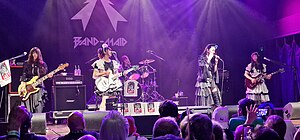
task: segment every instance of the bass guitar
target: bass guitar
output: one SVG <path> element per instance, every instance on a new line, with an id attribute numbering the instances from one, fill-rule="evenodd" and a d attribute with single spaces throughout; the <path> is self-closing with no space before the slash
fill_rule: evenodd
<path id="1" fill-rule="evenodd" d="M 251 83 L 253 82 L 249 79 L 247 78 L 245 78 L 245 87 L 250 88 L 248 89 L 253 89 L 259 84 L 263 82 L 263 79 L 265 79 L 267 75 L 260 74 L 254 77 L 251 77 L 256 79 L 256 81 L 255 83 Z M 280 69 L 272 73 L 269 74 L 271 75 L 275 75 L 273 74 L 281 73 L 285 72 L 283 68 Z"/>
<path id="2" fill-rule="evenodd" d="M 69 65 L 70 64 L 66 63 L 64 64 L 63 64 L 59 66 L 58 67 L 58 68 L 52 71 L 44 76 L 40 78 L 38 76 L 34 76 L 31 80 L 22 84 L 22 82 L 19 86 L 18 89 L 18 93 L 19 95 L 22 99 L 22 101 L 27 101 L 30 96 L 31 95 L 36 93 L 41 89 L 36 86 L 40 85 L 44 80 L 48 79 L 48 74 L 53 74 L 57 73 L 57 72 L 62 70 L 69 66 Z"/>
<path id="3" fill-rule="evenodd" d="M 120 73 L 114 74 L 110 73 L 107 78 L 107 76 L 102 76 L 98 78 L 95 80 L 95 84 L 97 88 L 101 93 L 106 92 L 113 92 L 117 90 L 121 87 L 122 87 L 122 83 L 119 79 L 122 75 L 122 73 Z M 133 66 L 133 67 L 127 70 L 126 70 L 123 72 L 125 75 L 130 72 L 138 69 L 140 67 L 138 66 Z"/>

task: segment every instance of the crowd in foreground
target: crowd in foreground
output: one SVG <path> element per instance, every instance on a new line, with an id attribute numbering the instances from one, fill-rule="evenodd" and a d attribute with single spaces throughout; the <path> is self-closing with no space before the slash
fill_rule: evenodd
<path id="1" fill-rule="evenodd" d="M 237 140 L 300 140 L 300 133 L 291 122 L 290 120 L 285 120 L 281 117 L 277 115 L 274 115 L 274 108 L 271 103 L 261 104 L 260 106 L 256 106 L 254 101 L 250 99 L 245 98 L 239 101 L 237 116 L 230 119 L 228 123 L 227 128 L 222 125 L 216 120 L 210 119 L 206 114 L 194 113 L 188 110 L 181 114 L 178 113 L 178 108 L 176 104 L 170 100 L 163 101 L 159 108 L 160 117 L 153 126 L 152 139 L 157 140 L 228 140 L 232 139 Z M 74 112 L 70 114 L 67 120 L 67 125 L 69 129 L 69 133 L 64 136 L 60 136 L 57 140 L 141 140 L 146 140 L 146 138 L 138 134 L 134 118 L 130 116 L 124 116 L 117 111 L 113 110 L 108 113 L 102 121 L 99 132 L 90 132 L 85 130 L 85 122 L 83 114 L 80 112 Z M 0 139 L 17 140 L 17 139 L 26 140 L 43 140 L 48 138 L 30 132 L 32 114 L 23 106 L 16 106 L 11 111 L 9 115 L 8 133 L 4 136 L 0 137 Z M 264 108 L 269 110 L 267 115 L 263 117 L 257 117 L 258 108 Z"/>

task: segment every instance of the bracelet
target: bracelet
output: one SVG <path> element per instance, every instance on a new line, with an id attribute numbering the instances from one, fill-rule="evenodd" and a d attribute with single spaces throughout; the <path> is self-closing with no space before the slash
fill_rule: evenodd
<path id="1" fill-rule="evenodd" d="M 20 138 L 20 136 L 19 131 L 15 130 L 12 130 L 8 132 L 7 137 L 15 137 Z"/>

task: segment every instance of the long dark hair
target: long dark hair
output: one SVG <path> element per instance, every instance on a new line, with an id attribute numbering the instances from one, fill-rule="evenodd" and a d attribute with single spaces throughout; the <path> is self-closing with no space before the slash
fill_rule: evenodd
<path id="1" fill-rule="evenodd" d="M 258 70 L 262 70 L 261 71 L 263 70 L 263 66 L 260 62 L 258 53 L 256 52 L 254 52 L 251 56 L 251 72 L 253 67 L 254 68 Z M 252 55 L 257 55 L 257 57 L 258 57 L 256 62 L 253 60 Z"/>
<path id="2" fill-rule="evenodd" d="M 27 61 L 31 64 L 35 62 L 34 58 L 33 57 L 33 53 L 37 53 L 38 57 L 37 55 L 37 59 L 36 62 L 40 62 L 38 63 L 43 64 L 44 63 L 43 58 L 41 52 L 41 51 L 38 47 L 34 47 L 30 50 Z"/>

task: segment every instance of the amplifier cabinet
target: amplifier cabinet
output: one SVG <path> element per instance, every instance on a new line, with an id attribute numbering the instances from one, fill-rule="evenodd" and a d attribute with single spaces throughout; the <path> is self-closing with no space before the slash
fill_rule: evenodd
<path id="1" fill-rule="evenodd" d="M 74 110 L 85 110 L 86 108 L 86 85 L 78 85 L 76 86 L 52 86 L 52 90 L 54 103 L 54 111 Z"/>

